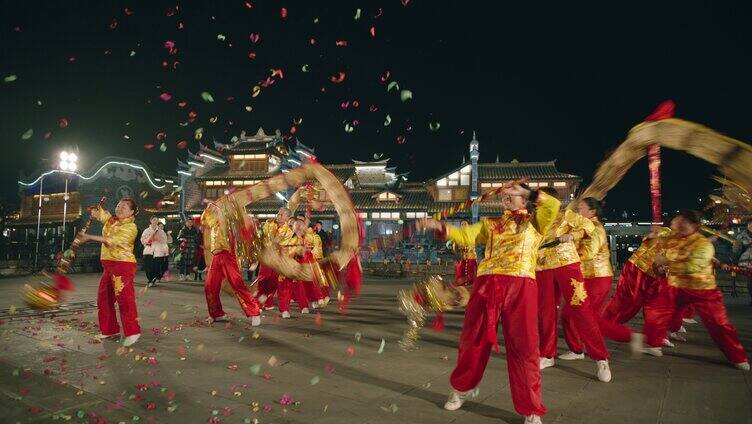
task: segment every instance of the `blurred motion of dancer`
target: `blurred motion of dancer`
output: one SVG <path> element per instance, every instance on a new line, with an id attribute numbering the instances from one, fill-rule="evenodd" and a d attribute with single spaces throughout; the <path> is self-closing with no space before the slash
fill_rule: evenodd
<path id="1" fill-rule="evenodd" d="M 659 251 L 654 260 L 655 266 L 667 274 L 667 284 L 661 286 L 657 295 L 644 307 L 645 323 L 644 333 L 648 346 L 644 352 L 656 356 L 662 356 L 661 345 L 670 321 L 677 311 L 688 305 L 693 306 L 713 340 L 717 344 L 728 360 L 741 370 L 749 371 L 750 367 L 747 355 L 739 340 L 736 329 L 728 318 L 722 293 L 717 287 L 712 263 L 715 252 L 713 245 L 708 239 L 699 233 L 701 222 L 701 214 L 693 210 L 682 210 L 671 220 L 671 233 L 659 241 Z"/>

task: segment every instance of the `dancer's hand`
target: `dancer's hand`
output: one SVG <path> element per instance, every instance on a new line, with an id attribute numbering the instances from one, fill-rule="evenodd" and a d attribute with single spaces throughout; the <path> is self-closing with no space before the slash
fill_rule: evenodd
<path id="1" fill-rule="evenodd" d="M 512 196 L 520 196 L 524 198 L 528 198 L 531 192 L 530 190 L 526 189 L 519 184 L 515 182 L 510 186 L 502 190 L 502 193 Z"/>

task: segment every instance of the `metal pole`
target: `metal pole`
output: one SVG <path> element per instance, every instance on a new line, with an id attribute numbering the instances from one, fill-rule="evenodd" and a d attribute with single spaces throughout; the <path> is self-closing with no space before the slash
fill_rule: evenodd
<path id="1" fill-rule="evenodd" d="M 39 243 L 40 237 L 41 218 L 42 202 L 43 187 L 43 183 L 44 173 L 40 178 L 40 189 L 39 193 L 38 214 L 36 236 L 36 246 L 35 251 L 34 270 L 36 271 L 38 264 Z"/>
<path id="2" fill-rule="evenodd" d="M 61 252 L 65 252 L 65 245 L 66 233 L 65 229 L 66 223 L 67 208 L 68 192 L 68 179 L 66 175 L 65 180 L 64 205 L 63 217 L 62 224 L 62 233 Z"/>

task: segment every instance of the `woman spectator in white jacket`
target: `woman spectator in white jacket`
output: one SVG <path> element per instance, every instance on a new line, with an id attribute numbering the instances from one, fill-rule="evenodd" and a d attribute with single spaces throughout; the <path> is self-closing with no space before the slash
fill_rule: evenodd
<path id="1" fill-rule="evenodd" d="M 150 225 L 143 232 L 141 236 L 141 242 L 144 246 L 143 255 L 144 262 L 143 265 L 147 278 L 147 287 L 153 287 L 162 275 L 162 261 L 161 256 L 167 256 L 164 252 L 167 240 L 167 235 L 159 227 L 159 222 L 156 216 L 150 217 Z"/>
<path id="2" fill-rule="evenodd" d="M 155 248 L 154 254 L 154 258 L 159 264 L 159 276 L 156 282 L 159 282 L 165 275 L 169 268 L 170 243 L 174 242 L 170 231 L 164 232 L 164 224 L 160 222 L 158 225 L 159 230 L 164 234 L 160 241 Z"/>

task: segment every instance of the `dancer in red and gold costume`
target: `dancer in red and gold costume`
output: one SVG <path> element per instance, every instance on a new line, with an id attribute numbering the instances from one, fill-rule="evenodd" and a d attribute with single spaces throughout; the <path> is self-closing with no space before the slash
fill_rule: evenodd
<path id="1" fill-rule="evenodd" d="M 544 239 L 544 245 L 551 245 L 540 250 L 536 270 L 536 278 L 538 290 L 538 317 L 540 336 L 540 368 L 544 369 L 555 365 L 554 357 L 557 349 L 557 307 L 562 296 L 564 300 L 562 314 L 581 337 L 590 358 L 597 362 L 596 374 L 599 380 L 606 382 L 611 381 L 611 374 L 608 362 L 609 354 L 599 327 L 591 297 L 583 294 L 584 282 L 579 255 L 575 243 L 576 239 L 592 235 L 596 228 L 594 222 L 570 209 L 560 211 Z M 580 350 L 562 355 L 562 359 L 584 359 L 584 351 Z M 540 190 L 554 196 L 559 196 L 555 189 L 546 187 Z"/>
<path id="2" fill-rule="evenodd" d="M 606 320 L 613 321 L 622 324 L 632 319 L 643 307 L 646 302 L 653 298 L 660 285 L 664 283 L 661 276 L 656 275 L 653 265 L 660 237 L 664 237 L 670 233 L 670 228 L 656 228 L 654 232 L 644 238 L 640 246 L 630 257 L 624 265 L 619 277 L 615 294 L 610 301 L 604 311 L 603 316 Z"/>
<path id="3" fill-rule="evenodd" d="M 96 241 L 102 243 L 100 256 L 103 269 L 103 274 L 100 280 L 97 299 L 100 333 L 96 338 L 103 339 L 118 336 L 120 332 L 115 312 L 115 302 L 118 304 L 124 337 L 123 346 L 131 346 L 139 339 L 141 330 L 139 326 L 137 308 L 135 300 L 134 277 L 136 270 L 136 260 L 133 252 L 138 230 L 134 221 L 134 215 L 139 211 L 134 199 L 124 198 L 117 203 L 114 216 L 102 207 L 91 211 L 92 216 L 103 224 L 102 236 L 88 235 L 82 235 L 83 241 Z"/>
<path id="4" fill-rule="evenodd" d="M 468 285 L 472 285 L 476 275 L 477 269 L 477 257 L 474 239 L 470 245 L 460 245 L 455 242 L 455 249 L 458 259 L 455 263 L 455 278 L 454 285 L 459 286 Z M 463 219 L 460 223 L 460 228 L 464 229 L 469 226 L 469 222 Z"/>
<path id="5" fill-rule="evenodd" d="M 290 314 L 289 310 L 291 300 L 295 300 L 302 314 L 309 313 L 309 305 L 305 290 L 304 282 L 281 276 L 277 289 L 279 308 L 283 318 L 289 318 Z M 295 258 L 298 262 L 303 263 L 307 260 L 312 260 L 312 245 L 305 242 L 306 228 L 305 223 L 301 220 L 293 218 L 292 228 L 293 232 L 293 237 L 279 243 L 283 250 L 282 254 Z"/>
<path id="6" fill-rule="evenodd" d="M 542 402 L 539 362 L 539 342 L 537 324 L 537 290 L 535 280 L 535 269 L 540 242 L 555 218 L 561 203 L 556 198 L 539 191 L 532 191 L 518 184 L 513 184 L 502 191 L 502 202 L 506 210 L 502 217 L 484 220 L 463 229 L 430 220 L 420 220 L 420 225 L 429 229 L 443 229 L 448 239 L 466 246 L 473 240 L 486 245 L 485 257 L 479 265 L 473 291 L 466 309 L 464 324 L 460 338 L 457 365 L 449 379 L 453 388 L 445 405 L 446 410 L 458 410 L 464 402 L 467 393 L 478 385 L 484 373 L 492 348 L 498 351 L 497 326 L 501 321 L 507 353 L 507 365 L 513 403 L 517 412 L 526 417 L 526 424 L 539 423 L 546 410 Z M 529 199 L 538 205 L 535 212 L 529 215 L 526 205 Z"/>
<path id="7" fill-rule="evenodd" d="M 273 309 L 273 305 L 274 295 L 277 291 L 278 282 L 284 279 L 270 268 L 262 264 L 259 264 L 259 273 L 256 282 L 258 289 L 256 296 L 263 305 L 265 310 L 269 310 Z M 282 244 L 287 244 L 293 236 L 292 228 L 286 223 L 290 219 L 291 211 L 287 208 L 283 207 L 278 210 L 277 216 L 273 219 L 267 220 L 262 227 L 263 235 L 271 240 L 277 240 Z"/>
<path id="8" fill-rule="evenodd" d="M 702 218 L 699 212 L 691 210 L 682 210 L 671 220 L 671 233 L 659 241 L 659 250 L 654 259 L 655 266 L 666 273 L 667 283 L 661 286 L 657 295 L 644 307 L 645 323 L 644 333 L 648 347 L 644 352 L 656 356 L 662 356 L 661 345 L 672 317 L 687 305 L 692 305 L 715 342 L 730 362 L 740 369 L 748 371 L 750 367 L 747 354 L 740 342 L 735 328 L 728 318 L 722 293 L 717 287 L 712 263 L 715 251 L 711 242 L 698 232 Z"/>
<path id="9" fill-rule="evenodd" d="M 610 258 L 610 249 L 605 229 L 600 221 L 602 210 L 601 201 L 591 197 L 586 197 L 577 204 L 579 214 L 591 220 L 595 228 L 591 234 L 580 239 L 577 246 L 578 254 L 581 260 L 581 267 L 584 281 L 575 288 L 575 297 L 579 299 L 588 299 L 591 303 L 598 326 L 603 337 L 619 342 L 630 343 L 634 352 L 640 349 L 641 337 L 638 333 L 634 333 L 626 326 L 605 320 L 600 312 L 613 282 L 613 271 Z M 564 330 L 565 340 L 571 351 L 561 355 L 560 359 L 571 360 L 584 358 L 584 347 L 578 329 L 569 313 L 564 309 L 562 316 L 562 325 Z M 602 365 L 599 362 L 599 372 Z"/>
<path id="10" fill-rule="evenodd" d="M 304 222 L 306 226 L 304 241 L 304 245 L 311 249 L 306 251 L 302 263 L 311 263 L 323 259 L 323 247 L 321 238 L 312 228 L 308 226 L 309 219 L 306 218 Z M 328 292 L 325 287 L 321 287 L 313 281 L 303 281 L 307 299 L 313 308 L 321 307 L 326 304 L 325 297 L 328 297 Z"/>
<path id="11" fill-rule="evenodd" d="M 225 316 L 220 299 L 220 291 L 223 280 L 227 279 L 238 301 L 246 316 L 251 318 L 252 325 L 257 326 L 261 324 L 259 304 L 245 285 L 240 272 L 237 258 L 235 254 L 233 236 L 222 209 L 230 209 L 236 197 L 240 199 L 247 196 L 247 192 L 243 190 L 223 197 L 214 202 L 210 203 L 201 215 L 201 222 L 204 233 L 204 243 L 207 251 L 211 253 L 211 261 L 209 265 L 205 286 L 205 293 L 209 314 L 208 323 L 212 323 Z"/>

